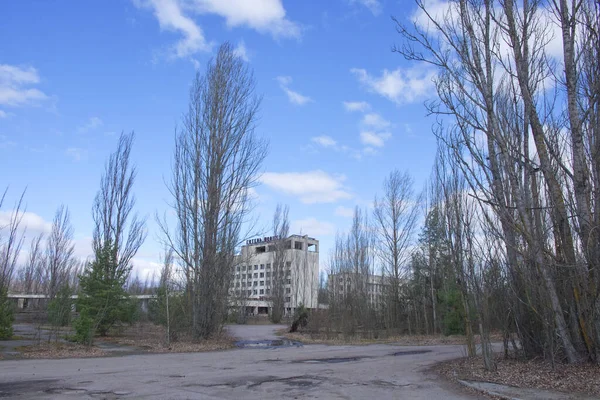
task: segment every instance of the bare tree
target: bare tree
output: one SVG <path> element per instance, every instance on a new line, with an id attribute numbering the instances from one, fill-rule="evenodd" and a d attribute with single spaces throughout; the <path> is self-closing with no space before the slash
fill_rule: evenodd
<path id="1" fill-rule="evenodd" d="M 56 212 L 52 225 L 51 231 L 47 239 L 45 256 L 44 261 L 46 292 L 51 300 L 54 299 L 60 289 L 69 283 L 70 274 L 76 263 L 74 256 L 73 229 L 70 222 L 70 214 L 67 206 L 61 205 Z"/>
<path id="2" fill-rule="evenodd" d="M 257 182 L 259 169 L 266 155 L 267 144 L 255 136 L 254 132 L 260 100 L 254 93 L 255 85 L 253 76 L 246 65 L 236 56 L 232 47 L 228 42 L 220 46 L 215 59 L 209 62 L 204 75 L 197 73 L 190 92 L 189 108 L 183 119 L 183 128 L 176 131 L 176 138 L 172 180 L 169 186 L 172 195 L 177 224 L 174 234 L 169 231 L 165 222 L 161 223 L 167 242 L 183 265 L 188 285 L 187 291 L 192 307 L 192 328 L 195 337 L 206 338 L 220 331 L 228 305 L 228 292 L 236 248 L 240 243 L 241 229 L 250 209 L 248 200 L 249 190 Z"/>
<path id="3" fill-rule="evenodd" d="M 146 237 L 145 220 L 133 212 L 136 200 L 133 191 L 133 186 L 136 176 L 136 168 L 130 164 L 130 156 L 135 135 L 133 133 L 120 135 L 116 151 L 111 154 L 105 166 L 105 170 L 101 178 L 100 187 L 94 200 L 92 214 L 94 222 L 93 243 L 93 250 L 96 254 L 109 247 L 116 264 L 104 273 L 111 279 L 127 279 L 131 270 L 131 260 L 142 245 Z"/>
<path id="4" fill-rule="evenodd" d="M 406 285 L 407 276 L 409 272 L 409 263 L 418 208 L 418 204 L 413 192 L 413 182 L 408 172 L 402 173 L 397 170 L 393 170 L 384 182 L 384 193 L 382 198 L 375 198 L 373 211 L 377 238 L 377 254 L 381 262 L 386 279 L 389 283 L 388 312 L 388 323 L 390 328 L 399 328 L 399 319 L 403 305 L 403 300 L 401 296 L 401 286 Z"/>
<path id="5" fill-rule="evenodd" d="M 271 318 L 272 322 L 277 323 L 281 322 L 285 312 L 286 282 L 288 278 L 287 271 L 287 262 L 291 264 L 291 260 L 287 260 L 286 256 L 286 252 L 289 241 L 289 219 L 288 215 L 289 211 L 289 207 L 278 204 L 273 216 L 273 234 L 276 238 L 273 243 L 272 274 L 271 301 Z"/>
<path id="6" fill-rule="evenodd" d="M 0 294 L 9 288 L 22 246 L 24 234 L 19 229 L 23 217 L 24 209 L 23 201 L 25 192 L 23 192 L 10 213 L 7 221 L 4 225 L 0 225 Z M 2 209 L 8 190 L 7 187 L 0 198 L 0 209 Z"/>

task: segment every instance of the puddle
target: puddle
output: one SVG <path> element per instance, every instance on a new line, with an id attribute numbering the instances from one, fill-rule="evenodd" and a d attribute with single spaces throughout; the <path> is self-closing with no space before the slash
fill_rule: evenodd
<path id="1" fill-rule="evenodd" d="M 390 354 L 393 356 L 394 356 L 415 355 L 428 353 L 432 351 L 430 350 L 410 350 L 406 351 L 401 351 Z"/>
<path id="2" fill-rule="evenodd" d="M 360 361 L 362 359 L 368 357 L 336 357 L 332 358 L 313 359 L 293 361 L 296 363 L 327 363 L 332 364 L 350 362 Z"/>
<path id="3" fill-rule="evenodd" d="M 261 340 L 253 341 L 249 340 L 239 341 L 235 343 L 236 347 L 243 348 L 270 349 L 276 348 L 291 347 L 301 347 L 302 343 L 301 342 L 284 339 L 277 339 L 275 340 Z"/>

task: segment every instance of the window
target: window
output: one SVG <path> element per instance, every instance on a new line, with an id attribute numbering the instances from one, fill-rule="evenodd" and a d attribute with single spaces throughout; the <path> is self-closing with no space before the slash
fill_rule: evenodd
<path id="1" fill-rule="evenodd" d="M 242 279 L 246 279 L 246 274 L 242 274 Z"/>
<path id="2" fill-rule="evenodd" d="M 285 302 L 290 302 L 291 300 L 291 298 L 289 297 L 285 297 Z"/>
<path id="3" fill-rule="evenodd" d="M 267 265 L 266 263 L 266 268 L 267 270 L 271 268 L 271 264 L 269 262 Z"/>
<path id="4" fill-rule="evenodd" d="M 264 289 L 260 289 L 259 294 L 264 295 Z"/>
<path id="5" fill-rule="evenodd" d="M 246 266 L 244 266 L 246 265 L 242 266 L 242 271 L 245 271 L 246 270 Z"/>
<path id="6" fill-rule="evenodd" d="M 260 286 L 264 286 L 264 281 L 260 281 Z"/>
<path id="7" fill-rule="evenodd" d="M 270 272 L 266 272 L 266 276 L 268 279 L 271 275 L 271 273 Z"/>
<path id="8" fill-rule="evenodd" d="M 254 270 L 258 270 L 258 265 L 254 265 Z"/>
<path id="9" fill-rule="evenodd" d="M 291 284 L 291 279 L 287 279 L 286 282 L 286 284 Z"/>
<path id="10" fill-rule="evenodd" d="M 240 271 L 240 267 L 238 265 L 236 268 L 236 271 L 240 272 L 238 271 Z"/>
<path id="11" fill-rule="evenodd" d="M 258 278 L 258 273 L 254 273 L 254 278 Z"/>
<path id="12" fill-rule="evenodd" d="M 247 294 L 248 294 L 249 297 L 252 293 L 252 290 L 248 290 Z"/>
<path id="13" fill-rule="evenodd" d="M 239 288 L 240 287 L 240 283 L 238 281 L 235 285 L 236 288 Z"/>
<path id="14" fill-rule="evenodd" d="M 257 289 L 253 290 L 253 294 L 256 295 L 257 295 L 257 290 L 255 290 Z"/>
<path id="15" fill-rule="evenodd" d="M 266 290 L 266 294 L 269 295 L 270 294 L 270 290 L 268 287 Z"/>
<path id="16" fill-rule="evenodd" d="M 261 270 L 265 269 L 265 265 L 263 264 L 261 264 L 260 267 Z"/>
<path id="17" fill-rule="evenodd" d="M 246 282 L 242 282 L 241 285 L 243 288 L 246 287 Z"/>
<path id="18" fill-rule="evenodd" d="M 287 261 L 285 265 L 286 265 L 286 268 L 290 269 L 291 267 L 291 262 L 289 261 Z"/>
<path id="19" fill-rule="evenodd" d="M 291 292 L 291 288 L 286 288 L 286 294 L 290 294 Z"/>
<path id="20" fill-rule="evenodd" d="M 260 278 L 264 278 L 264 274 L 265 275 L 262 271 L 260 274 Z"/>

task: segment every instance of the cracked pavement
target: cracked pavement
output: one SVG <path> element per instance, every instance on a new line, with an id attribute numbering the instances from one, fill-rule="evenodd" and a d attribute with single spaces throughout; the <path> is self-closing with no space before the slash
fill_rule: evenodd
<path id="1" fill-rule="evenodd" d="M 384 345 L 377 344 L 365 346 L 336 346 L 314 345 L 269 349 L 236 349 L 224 351 L 201 353 L 155 354 L 103 358 L 0 361 L 0 397 L 31 399 L 208 399 L 278 399 L 282 398 L 313 399 L 452 399 L 479 398 L 460 390 L 458 386 L 439 379 L 427 369 L 437 362 L 463 356 L 463 346 L 429 346 L 425 347 Z M 235 327 L 235 334 L 242 338 L 260 338 L 262 328 L 267 335 L 278 327 L 252 327 Z"/>

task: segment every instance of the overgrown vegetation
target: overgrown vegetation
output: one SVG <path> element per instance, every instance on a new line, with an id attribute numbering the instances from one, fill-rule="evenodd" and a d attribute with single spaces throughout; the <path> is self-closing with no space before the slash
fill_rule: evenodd
<path id="1" fill-rule="evenodd" d="M 14 319 L 13 310 L 13 305 L 11 301 L 7 298 L 7 293 L 6 289 L 0 289 L 0 340 L 6 340 L 11 338 L 13 334 L 13 330 L 12 325 Z"/>

